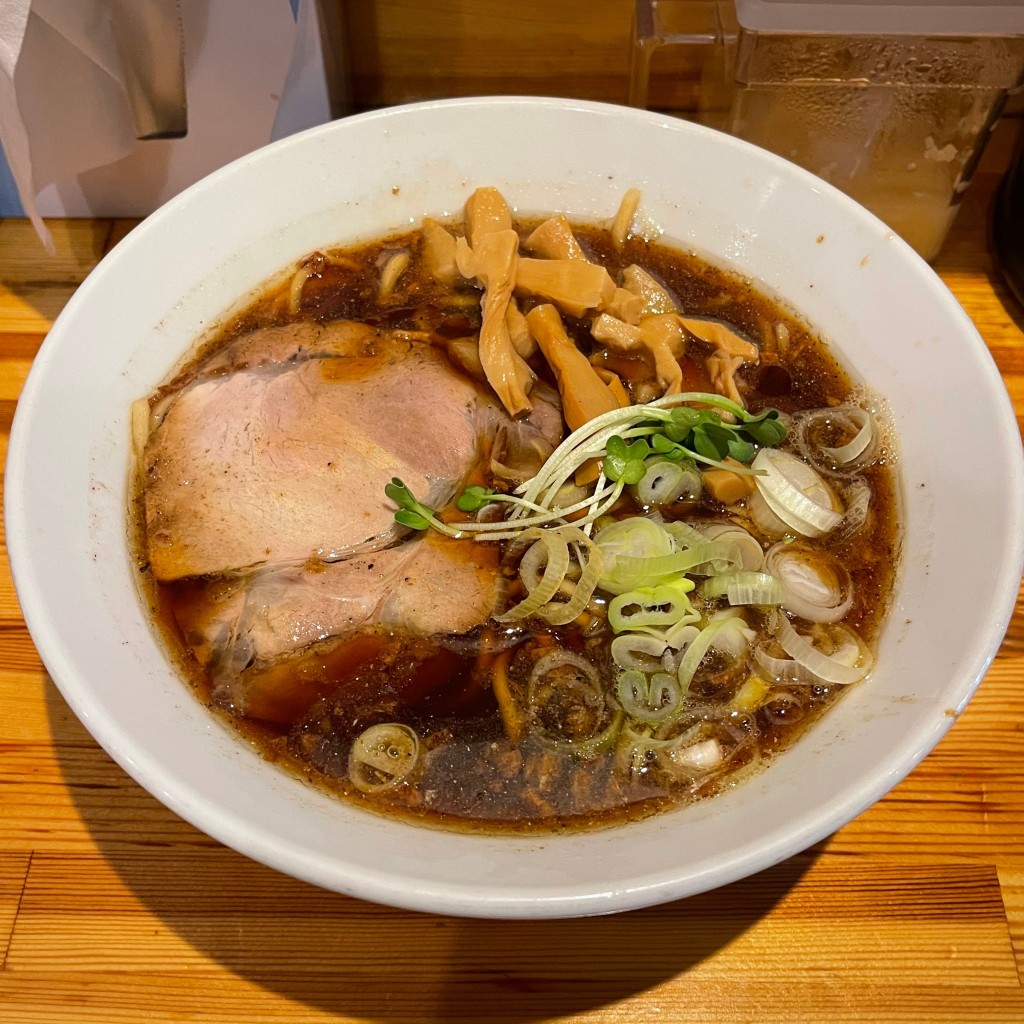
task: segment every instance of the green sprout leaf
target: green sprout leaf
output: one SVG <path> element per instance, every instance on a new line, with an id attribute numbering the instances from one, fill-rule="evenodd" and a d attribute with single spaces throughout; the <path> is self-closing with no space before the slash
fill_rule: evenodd
<path id="1" fill-rule="evenodd" d="M 675 462 L 687 461 L 692 463 L 691 455 L 684 447 L 672 441 L 666 436 L 662 434 L 654 434 L 651 439 L 651 447 L 655 453 Z"/>
<path id="2" fill-rule="evenodd" d="M 407 507 L 411 504 L 415 504 L 415 499 L 411 492 L 399 478 L 395 477 L 385 487 L 385 495 L 401 507 Z"/>
<path id="3" fill-rule="evenodd" d="M 456 506 L 459 510 L 469 513 L 475 512 L 493 502 L 496 492 L 492 489 L 476 485 L 472 485 L 464 490 L 456 501 Z"/>
<path id="4" fill-rule="evenodd" d="M 757 447 L 774 447 L 786 437 L 786 429 L 776 409 L 769 409 L 757 414 L 748 414 L 738 407 L 734 413 L 740 422 L 734 423 L 723 421 L 721 413 L 713 408 L 697 409 L 687 406 L 675 407 L 662 421 L 649 441 L 654 452 L 675 460 L 686 459 L 718 464 L 729 458 L 743 464 L 749 464 L 756 454 Z"/>
<path id="5" fill-rule="evenodd" d="M 692 435 L 692 444 L 695 451 L 706 458 L 721 461 L 727 456 L 729 435 L 727 430 L 720 429 L 716 430 L 712 424 L 704 423 L 695 428 Z"/>
<path id="6" fill-rule="evenodd" d="M 670 418 L 665 425 L 664 429 L 669 438 L 679 443 L 684 442 L 694 428 L 704 420 L 706 414 L 700 410 L 694 409 L 687 406 L 679 406 L 671 411 Z"/>
<path id="7" fill-rule="evenodd" d="M 612 480 L 620 479 L 628 463 L 628 450 L 625 442 L 619 435 L 613 435 L 609 440 L 606 446 L 606 455 L 604 461 L 604 472 Z"/>
<path id="8" fill-rule="evenodd" d="M 736 436 L 728 438 L 727 449 L 728 456 L 737 461 L 745 464 L 753 461 L 756 453 L 753 444 L 746 440 Z"/>
<path id="9" fill-rule="evenodd" d="M 772 447 L 777 445 L 786 438 L 787 430 L 785 424 L 780 421 L 778 410 L 769 409 L 745 421 L 742 429 L 758 444 L 765 447 Z"/>
<path id="10" fill-rule="evenodd" d="M 434 510 L 416 500 L 411 490 L 397 477 L 385 486 L 385 495 L 399 506 L 394 516 L 396 522 L 411 529 L 422 530 L 428 529 L 436 519 Z"/>
<path id="11" fill-rule="evenodd" d="M 425 530 L 429 528 L 430 524 L 429 520 L 419 513 L 408 509 L 400 509 L 393 514 L 395 521 L 404 526 L 417 530 Z"/>
<path id="12" fill-rule="evenodd" d="M 620 435 L 613 435 L 607 442 L 604 463 L 604 473 L 613 482 L 621 481 L 626 484 L 637 484 L 647 472 L 644 461 L 651 453 L 651 446 L 642 438 L 628 444 Z"/>
<path id="13" fill-rule="evenodd" d="M 682 456 L 682 450 L 679 444 L 673 441 L 665 434 L 657 433 L 652 436 L 650 443 L 654 452 L 671 457 L 680 457 Z"/>

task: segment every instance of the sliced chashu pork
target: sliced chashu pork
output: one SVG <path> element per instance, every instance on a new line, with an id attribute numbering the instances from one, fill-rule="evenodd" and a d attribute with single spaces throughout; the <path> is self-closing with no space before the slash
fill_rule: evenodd
<path id="1" fill-rule="evenodd" d="M 543 437 L 552 425 L 512 424 L 497 404 L 476 385 L 453 369 L 442 351 L 381 333 L 361 342 L 350 355 L 322 355 L 323 348 L 287 346 L 278 335 L 260 333 L 234 345 L 235 371 L 224 356 L 214 357 L 215 374 L 201 374 L 161 407 L 161 419 L 146 445 L 144 505 L 152 571 L 158 581 L 228 572 L 265 564 L 339 559 L 391 545 L 399 538 L 384 487 L 396 475 L 425 503 L 435 506 L 446 504 L 479 458 L 485 439 L 510 429 Z"/>
<path id="2" fill-rule="evenodd" d="M 428 535 L 397 536 L 384 484 L 399 475 L 428 503 L 446 503 L 484 452 L 508 460 L 543 460 L 561 439 L 562 423 L 555 393 L 539 385 L 530 417 L 514 423 L 488 394 L 453 369 L 442 352 L 358 325 L 343 324 L 324 331 L 306 324 L 253 332 L 216 354 L 155 406 L 156 425 L 146 446 L 144 503 L 154 575 L 165 583 L 196 577 L 179 618 L 185 641 L 212 676 L 218 699 L 245 714 L 282 720 L 316 696 L 333 673 L 331 660 L 341 637 L 367 627 L 382 627 L 415 635 L 466 632 L 489 617 L 501 590 L 494 547 Z"/>
<path id="3" fill-rule="evenodd" d="M 487 620 L 501 595 L 502 578 L 497 569 L 497 550 L 493 545 L 451 540 L 435 533 L 375 553 L 317 567 L 279 567 L 210 583 L 198 590 L 179 616 L 179 625 L 194 654 L 212 676 L 215 700 L 251 717 L 286 721 L 309 706 L 328 687 L 335 671 L 334 654 L 342 638 L 371 626 L 418 636 L 467 632 Z M 375 647 L 365 645 L 356 654 L 374 655 Z"/>

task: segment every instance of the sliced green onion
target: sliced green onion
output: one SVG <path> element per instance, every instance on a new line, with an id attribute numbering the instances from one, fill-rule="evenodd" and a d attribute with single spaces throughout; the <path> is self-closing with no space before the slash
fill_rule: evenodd
<path id="1" fill-rule="evenodd" d="M 680 736 L 675 736 L 668 738 L 659 738 L 649 734 L 649 726 L 642 726 L 640 731 L 633 727 L 637 724 L 626 721 L 623 725 L 621 735 L 623 740 L 642 746 L 645 751 L 656 752 L 669 749 L 677 745 L 680 741 Z M 688 729 L 688 734 L 693 731 Z"/>
<path id="2" fill-rule="evenodd" d="M 540 657 L 533 667 L 528 685 L 528 698 L 533 701 L 537 690 L 546 676 L 558 670 L 568 667 L 574 670 L 578 678 L 582 679 L 595 694 L 600 694 L 601 688 L 598 670 L 590 661 L 581 655 L 569 650 L 556 649 Z"/>
<path id="3" fill-rule="evenodd" d="M 670 553 L 672 549 L 672 538 L 661 525 L 650 519 L 643 517 L 633 517 L 616 521 L 600 530 L 595 539 L 605 556 L 610 569 L 619 557 L 650 557 Z"/>
<path id="4" fill-rule="evenodd" d="M 647 458 L 645 474 L 634 487 L 634 493 L 637 500 L 642 506 L 655 506 L 669 504 L 681 498 L 699 498 L 702 490 L 701 474 L 690 465 L 663 457 Z"/>
<path id="5" fill-rule="evenodd" d="M 545 748 L 562 755 L 575 757 L 581 759 L 590 759 L 606 751 L 615 743 L 625 717 L 622 711 L 618 710 L 613 715 L 607 727 L 599 733 L 582 740 L 559 739 L 543 734 L 538 734 L 536 740 Z"/>
<path id="6" fill-rule="evenodd" d="M 419 753 L 419 739 L 415 731 L 401 723 L 383 723 L 368 728 L 356 738 L 351 747 L 348 763 L 349 779 L 356 788 L 365 793 L 374 794 L 394 788 L 408 776 L 415 766 Z"/>
<path id="7" fill-rule="evenodd" d="M 642 671 L 628 670 L 620 675 L 615 694 L 624 712 L 631 718 L 648 724 L 657 725 L 671 720 L 682 707 L 683 695 L 677 679 L 666 673 L 656 673 L 649 679 Z"/>
<path id="8" fill-rule="evenodd" d="M 763 448 L 759 451 L 751 466 L 762 474 L 755 479 L 757 491 L 774 514 L 791 529 L 806 536 L 816 537 L 828 532 L 840 523 L 843 517 L 836 507 L 837 501 L 831 489 L 814 469 L 792 454 L 774 449 Z"/>
<path id="9" fill-rule="evenodd" d="M 615 758 L 617 772 L 631 777 L 646 772 L 650 757 L 656 752 L 653 745 L 663 741 L 650 740 L 650 726 L 644 726 L 638 731 L 630 727 L 630 723 L 626 721 L 623 725 L 616 746 Z"/>
<path id="10" fill-rule="evenodd" d="M 739 549 L 740 557 L 738 568 L 749 571 L 760 571 L 764 560 L 764 552 L 758 540 L 742 527 L 734 523 L 726 522 L 711 522 L 701 526 L 700 531 L 708 540 L 732 542 Z"/>
<path id="11" fill-rule="evenodd" d="M 553 625 L 566 625 L 578 617 L 594 594 L 601 571 L 602 557 L 594 542 L 576 526 L 563 526 L 558 528 L 542 530 L 537 527 L 524 532 L 518 542 L 534 541 L 519 562 L 520 577 L 528 593 L 526 598 L 505 612 L 494 617 L 497 622 L 511 622 L 536 616 Z M 580 566 L 580 578 L 574 582 L 568 579 L 570 566 L 574 558 Z M 557 600 L 559 596 L 568 591 L 568 600 Z"/>
<path id="12" fill-rule="evenodd" d="M 766 573 L 739 571 L 711 577 L 702 584 L 701 595 L 709 600 L 725 595 L 731 605 L 777 605 L 783 602 L 783 589 L 778 579 Z"/>
<path id="13" fill-rule="evenodd" d="M 693 609 L 687 595 L 695 588 L 693 582 L 685 578 L 653 588 L 640 588 L 616 596 L 608 606 L 608 620 L 614 632 L 618 633 L 647 626 L 674 625 L 686 617 L 693 614 Z"/>
<path id="14" fill-rule="evenodd" d="M 662 580 L 687 572 L 703 575 L 721 571 L 738 566 L 742 557 L 738 547 L 730 541 L 706 541 L 694 547 L 664 555 L 647 558 L 621 557 L 616 561 L 614 582 L 618 585 L 653 586 Z"/>
<path id="15" fill-rule="evenodd" d="M 740 658 L 745 654 L 751 642 L 756 636 L 756 632 L 750 628 L 740 609 L 736 608 L 727 608 L 714 613 L 709 621 L 727 620 L 728 624 L 717 633 L 712 643 L 713 648 L 730 655 L 735 658 Z"/>
<path id="16" fill-rule="evenodd" d="M 532 724 L 531 735 L 557 745 L 566 745 L 563 751 L 583 752 L 590 748 L 583 746 L 602 734 L 597 731 L 608 709 L 598 668 L 579 653 L 563 649 L 556 649 L 542 656 L 534 665 L 527 683 L 527 698 Z M 561 734 L 561 727 L 569 723 L 576 738 L 570 739 Z M 589 721 L 579 719 L 579 713 L 590 717 Z M 569 709 L 575 709 L 577 714 L 567 717 Z M 586 727 L 587 734 L 577 735 Z M 557 730 L 554 736 L 548 729 Z"/>
<path id="17" fill-rule="evenodd" d="M 862 455 L 872 443 L 876 435 L 876 428 L 874 420 L 870 413 L 860 407 L 852 407 L 848 409 L 831 411 L 833 418 L 844 417 L 858 427 L 858 431 L 851 441 L 840 447 L 823 447 L 822 452 L 840 466 L 847 466 Z"/>
<path id="18" fill-rule="evenodd" d="M 721 766 L 724 759 L 721 743 L 715 737 L 686 747 L 676 747 L 671 752 L 671 757 L 677 766 L 693 769 L 698 772 L 710 772 Z"/>
<path id="19" fill-rule="evenodd" d="M 579 579 L 571 586 L 571 594 L 568 601 L 557 600 L 558 594 L 536 613 L 551 625 L 565 625 L 575 620 L 583 611 L 595 592 L 602 567 L 602 556 L 600 551 L 589 537 L 576 527 L 560 527 L 561 534 L 571 544 L 571 553 L 575 558 L 581 570 Z M 559 593 L 565 590 L 567 583 L 563 583 Z"/>
<path id="20" fill-rule="evenodd" d="M 743 407 L 719 395 L 703 392 L 684 392 L 664 396 L 649 403 L 613 410 L 589 421 L 569 435 L 555 450 L 535 477 L 520 486 L 515 493 L 530 501 L 537 502 L 541 495 L 557 480 L 555 491 L 584 463 L 591 458 L 603 456 L 608 439 L 617 434 L 625 439 L 629 436 L 628 426 L 643 423 L 659 424 L 670 420 L 672 407 L 694 403 L 723 410 L 742 420 L 749 416 Z"/>
<path id="21" fill-rule="evenodd" d="M 702 629 L 698 636 L 690 643 L 679 665 L 677 676 L 683 693 L 687 692 L 697 670 L 718 636 L 724 630 L 734 628 L 731 624 L 729 619 L 718 619 L 712 621 Z"/>
<path id="22" fill-rule="evenodd" d="M 537 612 L 554 597 L 563 581 L 569 566 L 569 555 L 568 544 L 558 531 L 531 528 L 522 535 L 522 540 L 531 540 L 535 542 L 527 551 L 520 564 L 521 576 L 529 594 L 525 599 L 502 614 L 493 617 L 499 622 L 509 622 L 527 618 Z M 538 574 L 543 565 L 543 575 Z"/>
<path id="23" fill-rule="evenodd" d="M 675 625 L 662 633 L 661 637 L 669 648 L 676 651 L 681 651 L 696 639 L 700 632 L 699 628 L 693 624 L 700 620 L 700 615 L 695 609 L 690 615 L 686 616 Z"/>
<path id="24" fill-rule="evenodd" d="M 661 659 L 661 667 L 664 671 L 676 673 L 685 648 L 700 634 L 700 628 L 693 623 L 700 622 L 700 613 L 695 610 L 675 625 L 666 628 L 642 627 L 638 634 L 625 634 L 649 636 L 664 643 L 665 649 Z"/>
<path id="25" fill-rule="evenodd" d="M 754 651 L 754 659 L 759 668 L 768 678 L 777 682 L 795 682 L 809 684 L 818 683 L 818 679 L 802 668 L 800 664 L 791 658 L 778 658 L 767 653 L 763 646 L 759 645 Z"/>
<path id="26" fill-rule="evenodd" d="M 704 543 L 708 538 L 702 531 L 683 521 L 679 520 L 663 523 L 663 528 L 673 540 L 677 548 L 685 548 Z"/>
<path id="27" fill-rule="evenodd" d="M 831 474 L 858 469 L 868 464 L 876 451 L 879 433 L 877 424 L 872 414 L 867 410 L 857 406 L 839 406 L 808 411 L 798 418 L 795 441 L 805 456 L 820 469 Z M 813 436 L 828 432 L 837 428 L 850 438 L 846 443 L 833 447 L 822 445 Z"/>
<path id="28" fill-rule="evenodd" d="M 787 654 L 818 681 L 827 684 L 852 685 L 863 679 L 870 670 L 872 662 L 870 654 L 859 639 L 850 631 L 841 626 L 844 642 L 833 655 L 826 655 L 820 651 L 805 637 L 798 634 L 785 616 L 779 614 L 775 629 L 775 633 L 780 645 Z"/>
<path id="29" fill-rule="evenodd" d="M 604 590 L 615 594 L 624 593 L 637 585 L 627 580 L 619 581 L 617 568 L 619 561 L 625 558 L 651 558 L 670 555 L 673 545 L 672 538 L 658 523 L 643 517 L 633 517 L 615 522 L 599 531 L 594 540 L 602 555 L 602 571 L 598 585 Z"/>
<path id="30" fill-rule="evenodd" d="M 808 621 L 823 623 L 837 622 L 846 616 L 852 606 L 854 590 L 849 572 L 829 553 L 808 544 L 779 542 L 765 554 L 765 568 L 779 580 L 783 592 L 782 604 L 792 613 Z"/>
<path id="31" fill-rule="evenodd" d="M 613 660 L 618 667 L 624 670 L 637 670 L 648 674 L 661 668 L 661 659 L 668 647 L 666 640 L 649 634 L 628 633 L 617 637 L 612 640 L 610 649 Z"/>
<path id="32" fill-rule="evenodd" d="M 682 775 L 692 779 L 715 770 L 725 759 L 720 740 L 716 737 L 706 735 L 707 720 L 699 719 L 692 725 L 670 741 L 667 745 L 654 748 L 655 755 L 660 766 L 665 770 L 678 777 Z"/>
<path id="33" fill-rule="evenodd" d="M 832 536 L 841 539 L 846 539 L 856 534 L 864 525 L 868 517 L 872 494 L 870 485 L 864 479 L 854 479 L 847 488 L 845 495 L 847 506 L 843 520 Z"/>

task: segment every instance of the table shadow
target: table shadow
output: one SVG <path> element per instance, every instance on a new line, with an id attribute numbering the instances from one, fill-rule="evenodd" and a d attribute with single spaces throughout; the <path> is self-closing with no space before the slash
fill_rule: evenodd
<path id="1" fill-rule="evenodd" d="M 646 909 L 597 918 L 545 921 L 486 921 L 420 913 L 379 906 L 323 890 L 265 867 L 206 837 L 144 791 L 103 752 L 69 710 L 54 684 L 47 682 L 47 706 L 57 759 L 75 807 L 106 863 L 143 906 L 198 953 L 273 994 L 334 1015 L 383 1022 L 415 1019 L 426 1024 L 472 1018 L 512 1024 L 583 1014 L 636 996 L 698 967 L 757 923 L 794 887 L 816 857 L 812 851 L 713 892 Z M 188 973 L 188 986 L 201 1001 L 203 986 L 223 983 L 202 970 Z"/>

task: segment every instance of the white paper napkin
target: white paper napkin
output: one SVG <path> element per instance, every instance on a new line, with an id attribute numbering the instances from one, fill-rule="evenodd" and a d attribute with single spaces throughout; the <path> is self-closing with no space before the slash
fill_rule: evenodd
<path id="1" fill-rule="evenodd" d="M 40 214 L 95 215 L 141 215 L 217 167 L 279 136 L 330 118 L 314 0 L 300 0 L 298 29 L 288 0 L 178 0 L 176 11 L 166 0 L 4 0 L 0 5 L 0 137 L 24 208 L 47 249 L 53 244 Z M 172 67 L 176 57 L 181 62 L 189 132 L 183 139 L 139 139 L 173 123 L 174 94 L 145 95 L 160 61 Z M 155 34 L 149 15 L 165 21 Z M 168 12 L 181 19 L 180 28 L 167 22 Z"/>

